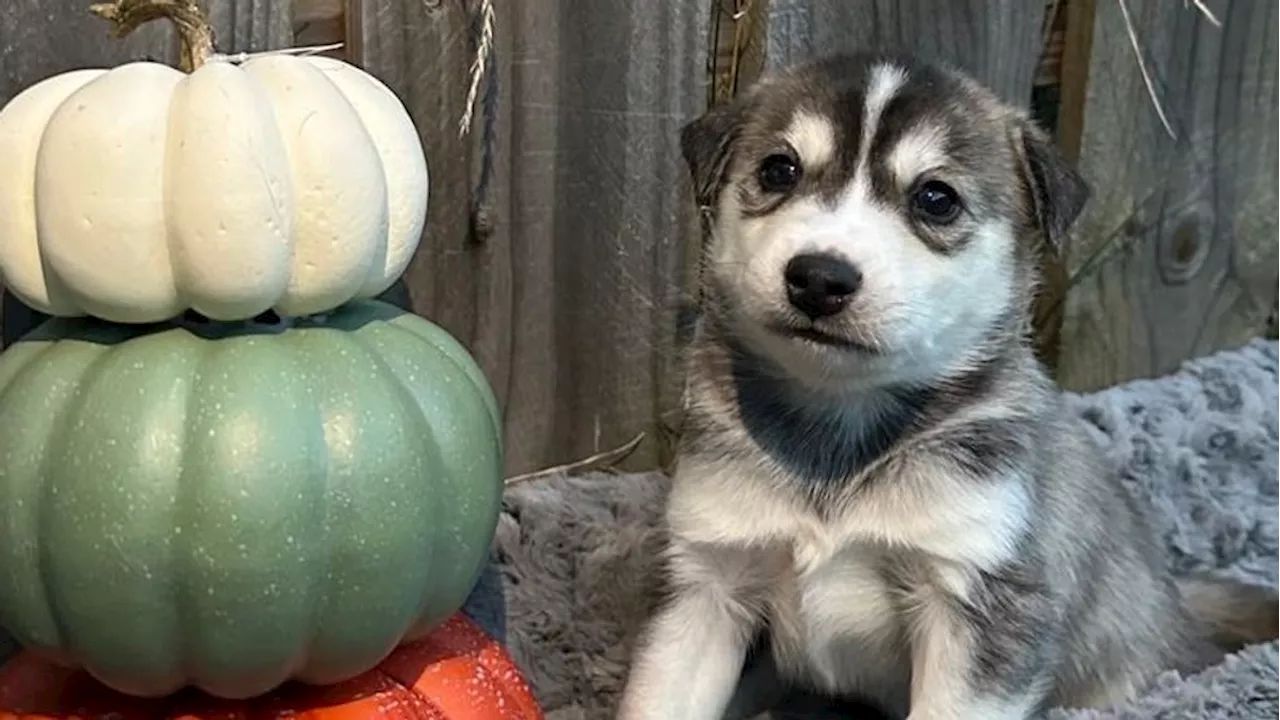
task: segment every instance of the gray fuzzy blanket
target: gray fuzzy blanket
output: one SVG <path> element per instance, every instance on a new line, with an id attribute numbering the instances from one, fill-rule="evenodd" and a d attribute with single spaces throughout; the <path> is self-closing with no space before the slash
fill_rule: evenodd
<path id="1" fill-rule="evenodd" d="M 1259 340 L 1239 349 L 1191 362 L 1176 374 L 1156 380 L 1131 382 L 1096 394 L 1070 397 L 1075 411 L 1105 445 L 1120 481 L 1152 509 L 1163 534 L 1172 568 L 1181 573 L 1204 567 L 1274 587 L 1277 581 L 1277 343 Z M 555 477 L 510 489 L 494 546 L 506 591 L 508 643 L 552 720 L 609 718 L 620 691 L 635 630 L 655 600 L 646 578 L 653 570 L 659 538 L 654 530 L 667 480 L 657 475 L 602 475 Z M 1050 720 L 1225 719 L 1277 718 L 1277 644 L 1253 646 L 1196 676 L 1163 675 L 1136 703 L 1099 711 L 1055 710 Z"/>

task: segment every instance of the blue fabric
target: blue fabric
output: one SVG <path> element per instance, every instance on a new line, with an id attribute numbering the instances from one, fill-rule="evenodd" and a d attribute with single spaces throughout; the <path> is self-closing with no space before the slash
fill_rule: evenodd
<path id="1" fill-rule="evenodd" d="M 2 628 L 0 628 L 0 665 L 4 664 L 13 656 L 17 654 L 19 647 L 15 640 Z"/>
<path id="2" fill-rule="evenodd" d="M 506 640 L 506 616 L 505 597 L 500 573 L 492 555 L 464 605 L 462 611 L 491 637 L 504 645 Z"/>

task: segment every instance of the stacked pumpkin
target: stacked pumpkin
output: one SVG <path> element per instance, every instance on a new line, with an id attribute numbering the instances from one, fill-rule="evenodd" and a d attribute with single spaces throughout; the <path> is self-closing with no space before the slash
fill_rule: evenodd
<path id="1" fill-rule="evenodd" d="M 238 63 L 213 55 L 212 33 L 195 0 L 118 0 L 92 8 L 125 35 L 149 19 L 168 18 L 181 30 L 182 71 L 149 61 L 53 76 L 23 91 L 0 111 L 0 279 L 18 299 L 53 318 L 0 354 L 0 624 L 25 650 L 0 668 L 0 712 L 91 717 L 289 716 L 310 709 L 319 717 L 540 717 L 525 685 L 501 648 L 458 613 L 485 563 L 500 508 L 501 450 L 498 408 L 485 378 L 464 347 L 438 326 L 375 299 L 405 271 L 425 223 L 428 173 L 418 135 L 402 104 L 384 84 L 352 65 L 324 57 L 269 53 Z"/>

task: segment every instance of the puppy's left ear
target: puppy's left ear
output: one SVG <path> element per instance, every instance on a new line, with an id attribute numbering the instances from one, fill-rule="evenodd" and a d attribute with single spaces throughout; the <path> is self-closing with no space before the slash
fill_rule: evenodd
<path id="1" fill-rule="evenodd" d="M 680 134 L 680 143 L 682 154 L 691 175 L 696 203 L 703 208 L 712 208 L 725 181 L 734 143 L 741 128 L 744 112 L 739 99 L 712 108 L 683 127 Z"/>
<path id="2" fill-rule="evenodd" d="M 1062 253 L 1069 230 L 1079 216 L 1090 196 L 1090 190 L 1083 178 L 1071 165 L 1048 135 L 1030 120 L 1018 119 L 1012 124 L 1011 139 L 1018 159 L 1021 178 L 1028 207 L 1049 245 L 1055 253 Z"/>

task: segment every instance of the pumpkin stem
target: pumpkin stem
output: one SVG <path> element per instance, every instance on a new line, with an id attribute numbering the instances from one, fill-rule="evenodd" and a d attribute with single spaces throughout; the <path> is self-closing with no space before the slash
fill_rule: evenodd
<path id="1" fill-rule="evenodd" d="M 112 23 L 115 37 L 123 38 L 145 23 L 159 19 L 166 19 L 173 23 L 177 29 L 181 43 L 179 68 L 183 71 L 189 73 L 200 67 L 214 55 L 214 31 L 199 5 L 199 0 L 115 0 L 109 2 L 93 4 L 90 8 L 91 13 Z"/>

